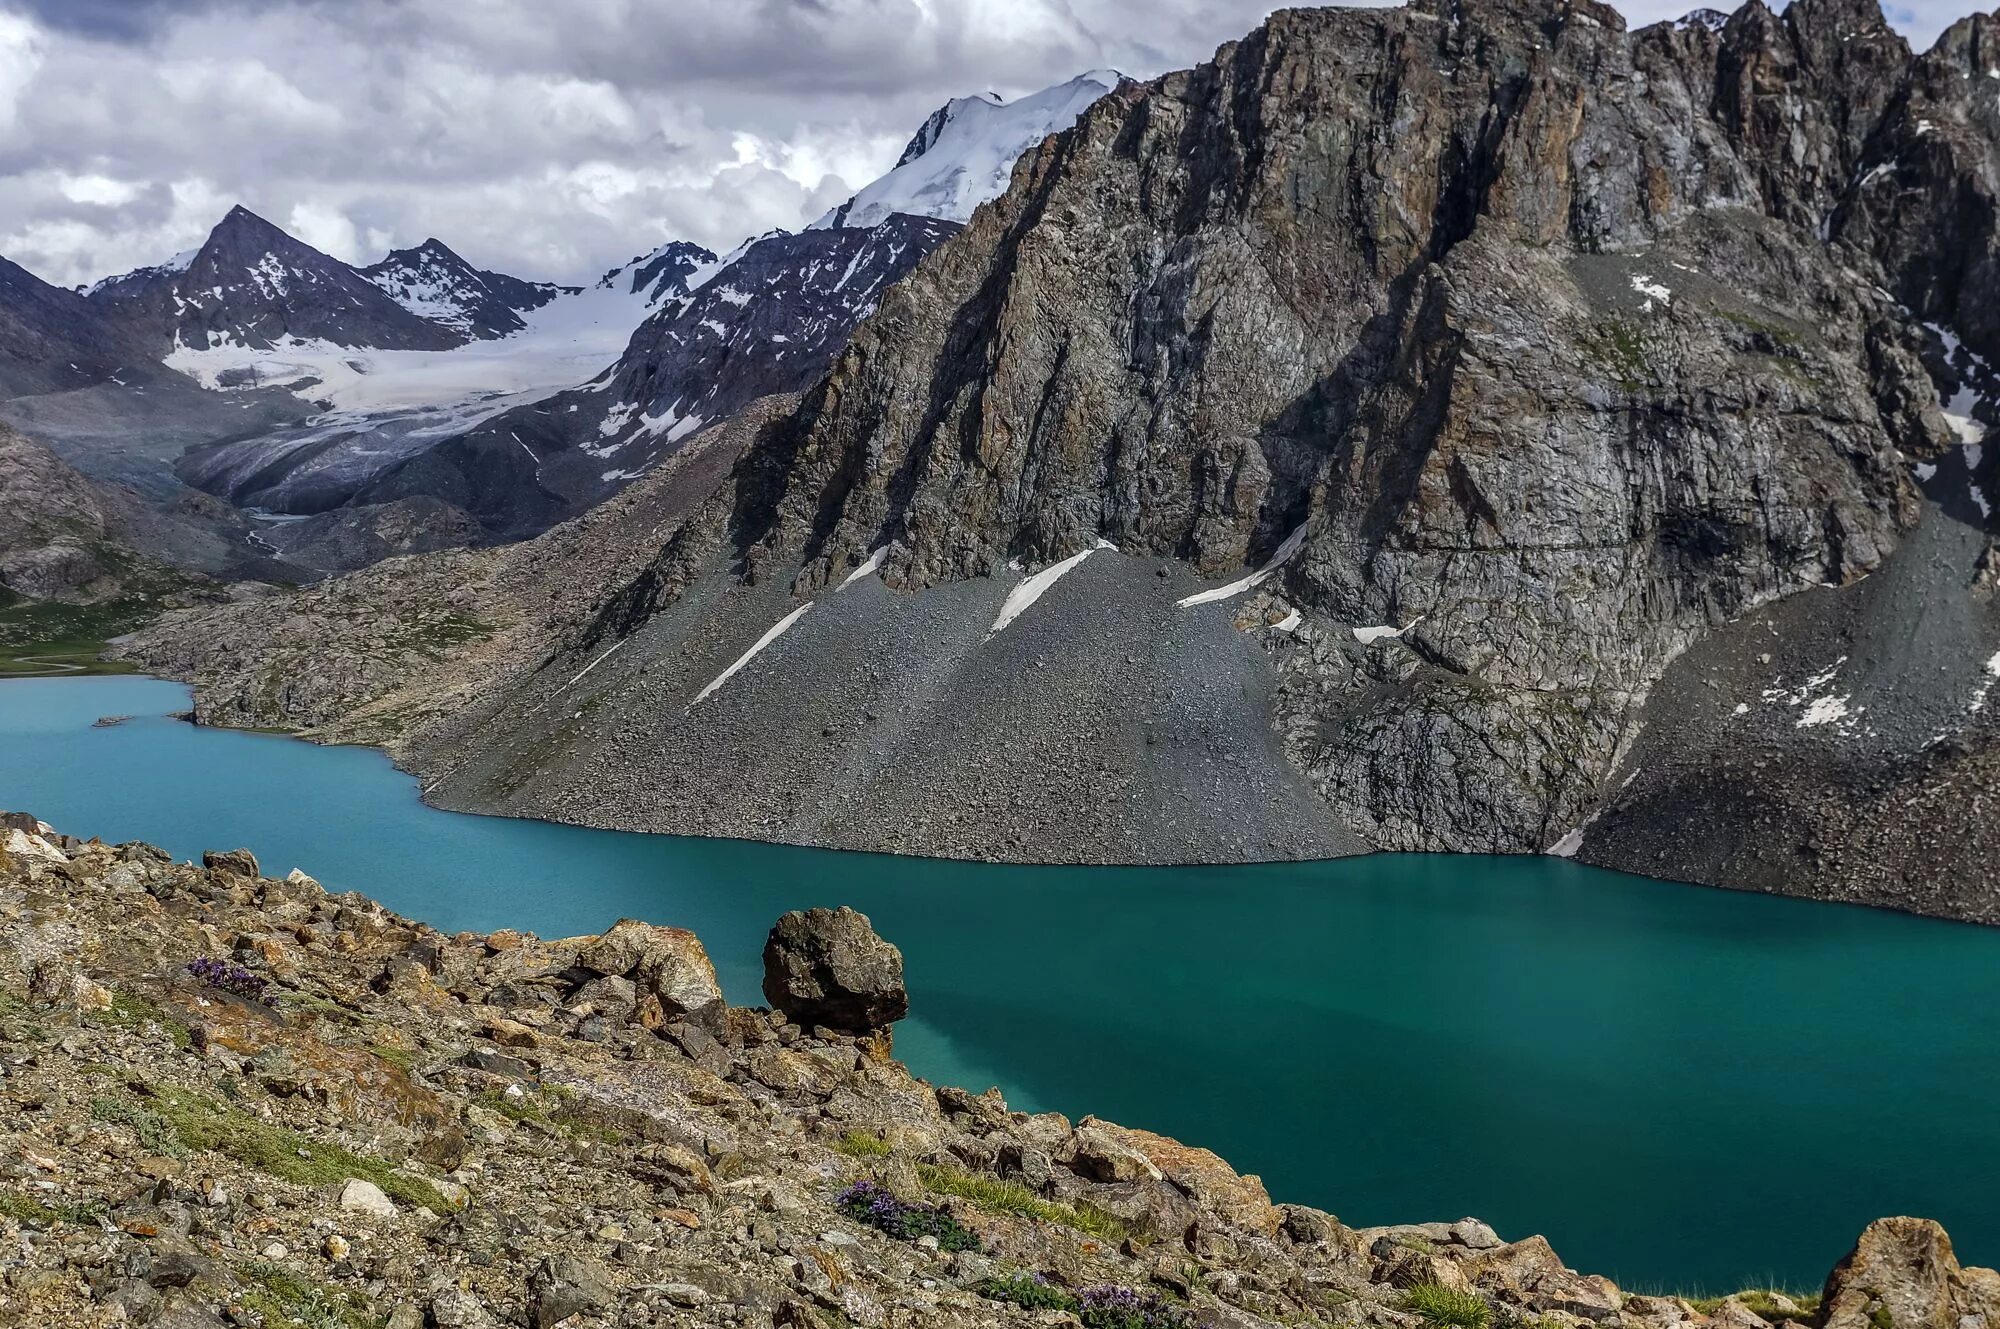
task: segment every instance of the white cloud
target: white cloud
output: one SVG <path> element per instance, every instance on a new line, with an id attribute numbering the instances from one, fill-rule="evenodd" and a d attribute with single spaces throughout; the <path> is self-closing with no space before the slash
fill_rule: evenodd
<path id="1" fill-rule="evenodd" d="M 0 252 L 54 281 L 76 283 L 160 259 L 194 244 L 237 201 L 345 258 L 366 261 L 436 234 L 476 262 L 534 278 L 583 279 L 673 236 L 723 248 L 770 226 L 797 227 L 887 168 L 924 117 L 947 98 L 990 89 L 1012 97 L 1102 66 L 1143 77 L 1198 62 L 1263 19 L 1268 0 L 632 0 L 462 0 L 452 5 L 370 0 L 0 0 Z M 1925 3 L 1898 19 L 1921 42 L 1944 24 L 1945 10 Z M 1637 22 L 1680 12 L 1695 0 L 1630 0 L 1624 8 Z"/>
<path id="2" fill-rule="evenodd" d="M 318 202 L 301 202 L 293 207 L 283 225 L 291 234 L 325 253 L 349 263 L 367 263 L 380 256 L 363 254 L 355 224 L 337 209 Z"/>
<path id="3" fill-rule="evenodd" d="M 42 43 L 38 29 L 26 17 L 0 12 L 0 131 L 12 130 L 16 123 L 19 105 L 42 62 Z"/>

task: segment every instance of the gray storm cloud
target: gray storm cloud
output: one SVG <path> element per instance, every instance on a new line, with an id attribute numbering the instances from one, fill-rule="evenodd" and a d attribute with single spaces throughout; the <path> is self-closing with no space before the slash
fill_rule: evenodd
<path id="1" fill-rule="evenodd" d="M 437 234 L 476 262 L 534 278 L 582 279 L 671 237 L 723 248 L 770 226 L 796 227 L 887 168 L 922 117 L 947 98 L 992 89 L 1010 97 L 1107 65 L 1141 77 L 1197 62 L 1256 24 L 1273 7 L 1262 0 L 736 0 L 465 0 L 0 0 L 0 252 L 56 283 L 76 283 L 157 261 L 196 243 L 238 201 L 337 256 L 359 262 Z M 1961 10 L 1923 4 L 1888 11 L 1914 41 L 1926 42 Z M 1621 6 L 1635 23 L 1676 15 L 1683 4 L 1634 0 Z"/>

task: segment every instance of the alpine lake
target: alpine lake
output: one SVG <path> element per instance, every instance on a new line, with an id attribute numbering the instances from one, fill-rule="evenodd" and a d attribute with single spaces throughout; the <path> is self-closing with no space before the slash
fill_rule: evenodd
<path id="1" fill-rule="evenodd" d="M 181 857 L 247 845 L 274 876 L 299 866 L 336 891 L 353 889 L 446 931 L 518 928 L 552 936 L 599 932 L 624 915 L 691 928 L 704 940 L 732 1002 L 760 1005 L 760 948 L 779 913 L 816 905 L 852 904 L 904 951 L 913 1016 L 897 1028 L 897 1055 L 932 1082 L 1002 1089 L 1013 1108 L 1097 1115 L 1208 1147 L 1266 1182 L 1275 1199 L 1322 1206 L 1354 1226 L 1481 1217 L 1510 1239 L 1543 1232 L 1572 1268 L 1611 1276 L 1629 1291 L 1725 1292 L 1745 1285 L 1814 1289 L 1870 1219 L 1908 1213 L 1943 1221 L 1967 1263 L 2000 1263 L 2000 930 L 1641 879 L 1552 858 L 1401 855 L 1240 867 L 1124 868 L 1018 867 L 843 853 L 738 841 L 648 836 L 436 811 L 381 752 L 198 727 L 170 717 L 190 704 L 183 686 L 142 677 L 69 677 L 0 682 L 0 808 L 28 811 L 70 834 L 156 842 Z"/>

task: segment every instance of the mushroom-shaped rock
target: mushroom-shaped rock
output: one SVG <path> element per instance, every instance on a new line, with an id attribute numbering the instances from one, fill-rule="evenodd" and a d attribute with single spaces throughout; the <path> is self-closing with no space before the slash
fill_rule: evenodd
<path id="1" fill-rule="evenodd" d="M 725 1004 L 713 965 L 696 935 L 684 929 L 659 926 L 632 919 L 622 919 L 607 932 L 583 948 L 576 959 L 578 967 L 601 976 L 630 978 L 639 990 L 655 996 L 668 1017 L 706 1017 L 720 1011 Z"/>
<path id="2" fill-rule="evenodd" d="M 1955 1329 L 1966 1324 L 2000 1324 L 2000 1275 L 1989 1269 L 1960 1267 L 1947 1232 L 1935 1221 L 1909 1217 L 1892 1217 L 1875 1220 L 1861 1235 L 1854 1250 L 1834 1268 L 1825 1286 L 1821 1309 L 1825 1329 L 1869 1329 L 1890 1323 L 1897 1329 Z"/>
<path id="3" fill-rule="evenodd" d="M 800 1025 L 825 1027 L 852 1033 L 866 1033 L 883 1029 L 909 1013 L 901 951 L 875 933 L 867 916 L 845 906 L 832 910 L 822 908 L 786 913 L 774 926 L 765 945 L 763 992 L 772 1006 Z"/>

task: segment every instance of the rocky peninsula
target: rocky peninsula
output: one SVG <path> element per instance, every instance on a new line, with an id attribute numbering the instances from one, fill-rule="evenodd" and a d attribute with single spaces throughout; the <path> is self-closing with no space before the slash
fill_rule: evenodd
<path id="1" fill-rule="evenodd" d="M 1370 1325 L 1398 1329 L 1670 1329 L 1982 1329 L 2000 1322 L 2000 1273 L 1961 1267 L 1937 1223 L 1898 1216 L 1871 1224 L 1814 1297 L 1764 1291 L 1708 1300 L 1628 1293 L 1605 1278 L 1570 1271 L 1542 1236 L 1498 1233 L 1475 1219 L 1356 1230 L 1323 1211 L 1273 1201 L 1264 1184 L 1204 1149 L 1107 1121 L 1011 1111 L 999 1094 L 926 1084 L 893 1059 L 892 1024 L 908 1012 L 900 952 L 851 909 L 786 914 L 764 951 L 766 1009 L 729 1006 L 698 938 L 685 930 L 626 919 L 601 936 L 549 940 L 518 932 L 445 935 L 354 894 L 331 894 L 302 872 L 269 879 L 248 851 L 211 852 L 198 867 L 147 844 L 80 841 L 17 813 L 0 825 L 0 1326 L 411 1329 L 499 1326 L 1083 1326 L 1087 1329 Z"/>

